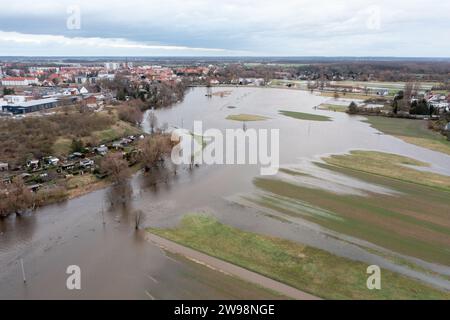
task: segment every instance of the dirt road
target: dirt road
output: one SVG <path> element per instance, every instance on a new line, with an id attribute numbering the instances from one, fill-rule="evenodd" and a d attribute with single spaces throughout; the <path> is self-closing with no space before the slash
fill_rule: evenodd
<path id="1" fill-rule="evenodd" d="M 259 274 L 246 269 L 221 260 L 197 251 L 150 233 L 146 233 L 146 239 L 154 243 L 160 247 L 170 252 L 182 255 L 196 262 L 225 273 L 235 276 L 244 280 L 278 292 L 288 297 L 299 300 L 319 300 L 320 298 L 294 288 Z"/>

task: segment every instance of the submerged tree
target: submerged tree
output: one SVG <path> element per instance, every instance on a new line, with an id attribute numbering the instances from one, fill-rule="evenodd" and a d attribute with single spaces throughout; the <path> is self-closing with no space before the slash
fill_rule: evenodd
<path id="1" fill-rule="evenodd" d="M 158 120 L 156 115 L 152 110 L 148 115 L 147 117 L 151 131 L 152 135 L 154 133 L 158 125 Z"/>
<path id="2" fill-rule="evenodd" d="M 148 171 L 159 163 L 163 162 L 163 156 L 171 152 L 172 143 L 171 145 L 170 135 L 157 135 L 148 137 L 143 140 L 140 145 L 141 153 L 141 161 L 143 164 L 146 171 Z"/>
<path id="3" fill-rule="evenodd" d="M 0 187 L 0 216 L 6 216 L 13 213 L 20 214 L 25 210 L 32 207 L 34 201 L 33 194 L 25 184 L 22 178 L 17 176 L 8 184 L 2 184 Z"/>

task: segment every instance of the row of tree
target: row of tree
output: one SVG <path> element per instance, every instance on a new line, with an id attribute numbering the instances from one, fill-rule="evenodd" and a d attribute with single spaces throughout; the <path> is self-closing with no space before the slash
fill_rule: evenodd
<path id="1" fill-rule="evenodd" d="M 17 176 L 9 183 L 4 182 L 0 183 L 0 217 L 5 217 L 14 213 L 21 214 L 27 210 L 42 206 L 48 204 L 66 199 L 68 195 L 66 189 L 60 186 L 55 186 L 51 188 L 40 190 L 36 192 L 32 192 L 26 185 L 20 176 Z"/>
<path id="2" fill-rule="evenodd" d="M 133 154 L 128 161 L 121 152 L 112 152 L 107 154 L 102 160 L 100 164 L 100 170 L 109 176 L 114 183 L 118 184 L 127 180 L 131 176 L 131 171 L 129 168 L 129 163 L 140 163 L 146 172 L 163 165 L 166 157 L 171 153 L 172 147 L 173 145 L 169 135 L 165 134 L 154 134 L 156 135 L 148 136 L 138 143 L 138 152 Z"/>
<path id="3" fill-rule="evenodd" d="M 141 81 L 130 81 L 127 77 L 122 74 L 118 73 L 113 80 L 103 80 L 98 83 L 102 90 L 108 90 L 114 92 L 116 95 L 117 100 L 122 101 L 133 99 L 138 99 L 144 102 L 138 105 L 141 111 L 152 108 L 159 108 L 168 106 L 184 98 L 184 94 L 188 87 L 188 82 L 184 80 L 180 82 L 172 83 L 153 81 L 148 81 L 144 79 Z"/>
<path id="4" fill-rule="evenodd" d="M 434 110 L 433 106 L 428 106 L 427 101 L 423 98 L 419 98 L 420 84 L 416 82 L 406 82 L 404 90 L 398 92 L 394 99 L 392 103 L 392 109 L 394 114 L 398 114 L 400 112 L 418 115 L 429 115 L 433 114 Z"/>

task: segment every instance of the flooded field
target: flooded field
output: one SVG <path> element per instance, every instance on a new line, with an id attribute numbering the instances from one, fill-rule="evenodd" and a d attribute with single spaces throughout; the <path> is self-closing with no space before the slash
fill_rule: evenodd
<path id="1" fill-rule="evenodd" d="M 179 168 L 177 175 L 168 180 L 164 179 L 155 186 L 151 178 L 139 173 L 130 182 L 130 198 L 125 205 L 111 205 L 113 199 L 118 199 L 122 191 L 111 188 L 94 192 L 59 205 L 43 208 L 27 216 L 10 218 L 0 221 L 0 298 L 116 298 L 135 299 L 202 298 L 273 298 L 273 293 L 170 254 L 145 241 L 141 233 L 134 230 L 136 210 L 145 213 L 139 227 L 173 227 L 188 213 L 206 212 L 214 215 L 222 222 L 244 230 L 279 237 L 319 248 L 340 256 L 380 266 L 424 281 L 437 287 L 450 289 L 450 283 L 437 275 L 449 276 L 448 246 L 449 240 L 448 230 L 449 212 L 446 200 L 442 200 L 440 211 L 430 218 L 439 230 L 429 230 L 421 236 L 431 241 L 433 247 L 442 246 L 435 255 L 429 256 L 413 251 L 379 242 L 365 234 L 352 233 L 301 215 L 287 217 L 278 205 L 269 209 L 253 201 L 266 186 L 258 185 L 259 167 L 247 165 L 204 165 L 192 170 L 186 167 Z M 320 110 L 313 108 L 331 99 L 295 90 L 248 88 L 230 88 L 228 94 L 206 97 L 206 88 L 195 88 L 188 93 L 184 101 L 170 108 L 156 111 L 159 123 L 192 130 L 194 120 L 202 120 L 204 129 L 242 128 L 242 122 L 226 119 L 232 115 L 244 114 L 264 117 L 264 121 L 246 121 L 247 128 L 280 128 L 280 158 L 283 177 L 294 180 L 299 178 L 293 173 L 310 175 L 304 181 L 310 185 L 305 190 L 338 201 L 341 196 L 365 197 L 369 194 L 376 194 L 387 201 L 404 193 L 404 188 L 378 180 L 321 167 L 313 164 L 328 155 L 346 153 L 352 150 L 374 150 L 402 155 L 430 164 L 422 170 L 450 176 L 450 156 L 409 144 L 392 136 L 381 135 L 360 117 L 351 117 L 344 113 Z M 82 290 L 74 294 L 65 288 L 66 268 L 73 263 L 82 268 Z M 329 221 L 333 213 L 333 203 L 328 207 L 310 198 L 315 210 Z M 279 111 L 305 113 L 328 117 L 330 121 L 315 121 L 316 117 L 301 119 L 283 115 Z M 23 284 L 19 260 L 23 258 L 28 284 Z M 392 256 L 415 264 L 421 268 L 410 268 L 406 263 L 400 264 Z M 297 203 L 291 203 L 290 211 L 304 212 L 304 205 L 300 211 Z M 397 205 L 407 212 L 409 203 L 403 200 Z M 437 242 L 433 239 L 434 231 L 442 234 Z M 343 211 L 353 211 L 352 203 Z M 430 198 L 440 196 L 430 192 Z"/>

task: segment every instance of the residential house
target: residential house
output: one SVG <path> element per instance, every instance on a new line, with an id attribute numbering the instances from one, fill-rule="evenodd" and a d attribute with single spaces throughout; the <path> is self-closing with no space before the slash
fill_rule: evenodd
<path id="1" fill-rule="evenodd" d="M 40 161 L 35 159 L 31 160 L 28 160 L 26 165 L 28 165 L 26 166 L 32 169 L 35 169 L 39 167 Z"/>
<path id="2" fill-rule="evenodd" d="M 75 79 L 75 83 L 79 84 L 83 84 L 87 82 L 88 78 L 86 76 L 80 75 L 78 76 L 76 76 Z"/>
<path id="3" fill-rule="evenodd" d="M 55 157 L 51 156 L 47 158 L 46 157 L 45 162 L 50 165 L 57 166 L 59 163 L 60 161 L 61 160 Z"/>
<path id="4" fill-rule="evenodd" d="M 89 91 L 84 87 L 82 87 L 79 91 L 80 94 L 85 95 L 89 93 Z"/>
<path id="5" fill-rule="evenodd" d="M 78 95 L 80 94 L 79 90 L 76 88 L 69 88 L 65 90 L 64 90 L 62 94 L 65 96 L 69 96 Z"/>
<path id="6" fill-rule="evenodd" d="M 104 145 L 100 145 L 102 146 L 97 147 L 94 149 L 96 153 L 97 153 L 103 156 L 107 154 L 108 150 L 108 147 Z"/>
<path id="7" fill-rule="evenodd" d="M 82 160 L 81 160 L 79 164 L 80 164 L 80 167 L 85 168 L 89 168 L 93 166 L 94 165 L 94 161 L 90 159 L 84 159 Z"/>
<path id="8" fill-rule="evenodd" d="M 93 95 L 86 97 L 84 100 L 84 101 L 88 107 L 95 107 L 93 108 L 97 107 L 97 98 L 94 96 Z"/>

